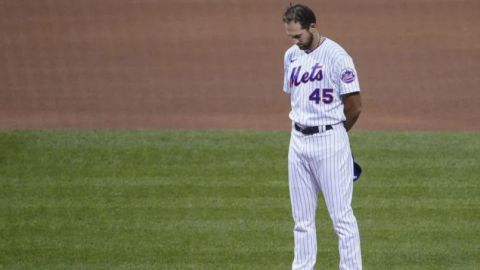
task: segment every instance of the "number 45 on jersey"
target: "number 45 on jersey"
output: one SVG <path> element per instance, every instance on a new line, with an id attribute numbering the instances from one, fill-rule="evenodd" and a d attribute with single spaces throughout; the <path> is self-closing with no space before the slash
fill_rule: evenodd
<path id="1" fill-rule="evenodd" d="M 314 101 L 315 101 L 316 104 L 319 104 L 321 100 L 324 104 L 329 104 L 333 102 L 333 89 L 328 88 L 324 89 L 316 88 L 318 89 L 313 90 L 309 97 L 309 100 Z"/>

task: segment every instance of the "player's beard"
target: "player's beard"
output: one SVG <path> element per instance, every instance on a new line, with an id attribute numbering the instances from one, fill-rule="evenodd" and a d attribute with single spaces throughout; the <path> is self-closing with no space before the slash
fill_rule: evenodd
<path id="1" fill-rule="evenodd" d="M 309 32 L 307 33 L 309 34 L 305 43 L 301 44 L 297 44 L 298 47 L 302 50 L 308 50 L 310 49 L 313 42 L 313 34 Z"/>

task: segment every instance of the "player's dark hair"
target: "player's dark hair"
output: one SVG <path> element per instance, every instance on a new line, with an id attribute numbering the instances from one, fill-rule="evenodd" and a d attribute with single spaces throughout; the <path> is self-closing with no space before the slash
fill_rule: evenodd
<path id="1" fill-rule="evenodd" d="M 283 22 L 286 23 L 292 22 L 297 22 L 301 25 L 302 29 L 309 29 L 309 28 L 312 23 L 316 23 L 316 17 L 313 11 L 308 7 L 304 5 L 299 4 L 295 4 L 295 5 L 290 4 L 290 6 L 288 7 L 284 13 L 283 18 Z"/>

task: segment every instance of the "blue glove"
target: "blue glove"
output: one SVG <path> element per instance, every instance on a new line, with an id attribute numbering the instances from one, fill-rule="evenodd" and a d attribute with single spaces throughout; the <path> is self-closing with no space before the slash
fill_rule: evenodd
<path id="1" fill-rule="evenodd" d="M 353 180 L 354 182 L 358 180 L 359 180 L 360 176 L 361 176 L 362 170 L 361 166 L 354 160 L 353 163 L 354 161 L 354 176 Z"/>

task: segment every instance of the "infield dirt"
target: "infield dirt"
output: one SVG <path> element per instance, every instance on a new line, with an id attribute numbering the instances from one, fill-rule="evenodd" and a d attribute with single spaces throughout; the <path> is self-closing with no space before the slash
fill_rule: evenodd
<path id="1" fill-rule="evenodd" d="M 212 129 L 289 130 L 289 98 L 282 91 L 283 53 L 292 44 L 284 32 L 281 14 L 290 1 L 265 0 L 261 1 L 180 0 L 144 1 L 111 0 L 95 1 L 54 0 L 50 1 L 0 1 L 0 52 L 0 129 L 62 128 L 73 129 L 128 129 L 132 128 L 177 129 L 205 128 Z M 476 0 L 411 0 L 389 1 L 382 0 L 342 1 L 303 1 L 317 12 L 319 29 L 326 36 L 340 43 L 354 57 L 363 93 L 364 111 L 355 130 L 480 130 L 480 94 L 478 90 L 480 63 L 480 2 Z"/>

